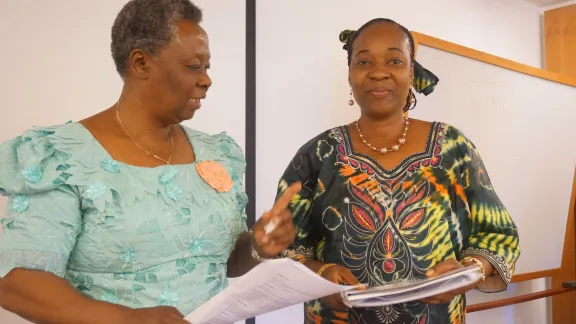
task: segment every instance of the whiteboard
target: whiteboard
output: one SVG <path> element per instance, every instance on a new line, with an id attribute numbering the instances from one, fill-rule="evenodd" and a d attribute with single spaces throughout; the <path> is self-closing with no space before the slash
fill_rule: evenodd
<path id="1" fill-rule="evenodd" d="M 456 126 L 477 146 L 496 191 L 511 215 L 519 230 L 521 255 L 517 263 L 515 274 L 526 273 L 559 268 L 561 263 L 567 219 L 576 162 L 576 88 L 503 68 L 426 46 L 421 44 L 418 49 L 418 61 L 438 76 L 440 81 L 433 93 L 427 97 L 419 96 L 418 106 L 410 115 L 414 118 L 447 122 Z"/>

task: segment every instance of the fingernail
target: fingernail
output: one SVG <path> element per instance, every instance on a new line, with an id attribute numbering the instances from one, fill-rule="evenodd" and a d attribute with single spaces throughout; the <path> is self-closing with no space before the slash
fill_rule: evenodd
<path id="1" fill-rule="evenodd" d="M 428 276 L 429 276 L 433 275 L 435 271 L 433 270 L 435 269 L 431 269 L 427 271 L 426 274 Z"/>

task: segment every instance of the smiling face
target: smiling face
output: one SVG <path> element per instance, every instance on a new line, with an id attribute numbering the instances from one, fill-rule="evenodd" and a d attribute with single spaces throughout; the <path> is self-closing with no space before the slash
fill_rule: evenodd
<path id="1" fill-rule="evenodd" d="M 353 43 L 349 72 L 349 81 L 356 101 L 364 113 L 375 118 L 384 118 L 402 110 L 406 105 L 413 73 L 409 40 L 405 33 L 392 23 L 382 22 L 377 22 L 363 29 Z"/>
<path id="2" fill-rule="evenodd" d="M 130 57 L 132 75 L 143 81 L 138 85 L 143 94 L 146 106 L 151 107 L 150 113 L 160 121 L 176 124 L 192 118 L 201 105 L 201 99 L 205 98 L 208 90 L 212 83 L 207 71 L 210 66 L 210 55 L 208 37 L 205 31 L 195 22 L 184 21 L 176 24 L 175 37 L 154 56 L 139 50 L 135 50 Z"/>

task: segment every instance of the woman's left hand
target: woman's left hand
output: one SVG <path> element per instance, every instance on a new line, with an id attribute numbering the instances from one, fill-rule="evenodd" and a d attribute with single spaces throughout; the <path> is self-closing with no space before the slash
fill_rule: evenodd
<path id="1" fill-rule="evenodd" d="M 421 302 L 429 304 L 442 304 L 449 303 L 454 297 L 465 293 L 470 290 L 474 289 L 479 284 L 481 280 L 474 283 L 456 290 L 453 290 L 445 293 L 430 297 L 420 300 Z M 427 277 L 430 278 L 438 276 L 446 272 L 456 269 L 464 267 L 460 262 L 452 258 L 453 259 L 448 259 L 437 264 L 426 273 Z M 478 266 L 472 263 L 472 264 L 466 266 Z"/>
<path id="2" fill-rule="evenodd" d="M 267 258 L 275 257 L 291 245 L 295 241 L 296 231 L 292 219 L 292 214 L 289 208 L 290 203 L 293 197 L 301 191 L 301 183 L 294 183 L 284 192 L 276 202 L 271 210 L 265 213 L 253 227 L 253 240 L 254 247 L 260 256 Z M 265 233 L 267 225 L 275 227 L 269 233 Z"/>

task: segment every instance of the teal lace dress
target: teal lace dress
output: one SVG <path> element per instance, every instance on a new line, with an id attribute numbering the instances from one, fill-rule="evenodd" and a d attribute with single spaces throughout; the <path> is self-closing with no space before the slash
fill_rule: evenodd
<path id="1" fill-rule="evenodd" d="M 8 198 L 6 216 L 0 219 L 3 228 L 0 232 L 0 278 L 16 267 L 48 271 L 62 277 L 77 289 L 92 298 L 137 308 L 164 305 L 174 306 L 184 314 L 191 312 L 227 286 L 226 264 L 238 236 L 246 230 L 245 207 L 247 200 L 242 184 L 245 162 L 241 148 L 225 133 L 213 137 L 184 127 L 198 160 L 192 164 L 149 168 L 132 166 L 115 161 L 80 123 L 69 123 L 61 126 L 31 129 L 0 146 L 0 193 Z M 234 182 L 232 190 L 220 192 L 212 188 L 197 172 L 195 165 L 203 160 L 217 162 L 226 169 Z"/>

